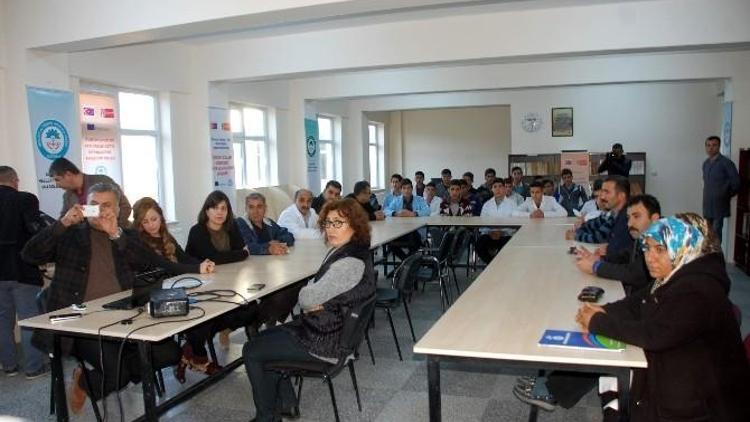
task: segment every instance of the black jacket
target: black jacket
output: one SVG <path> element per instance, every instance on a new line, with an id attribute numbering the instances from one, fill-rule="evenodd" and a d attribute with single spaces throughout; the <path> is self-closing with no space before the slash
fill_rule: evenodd
<path id="1" fill-rule="evenodd" d="M 235 222 L 234 221 L 229 232 L 230 246 L 230 251 L 219 251 L 213 246 L 208 229 L 205 224 L 197 224 L 191 227 L 188 238 L 186 249 L 187 254 L 201 260 L 205 259 L 209 259 L 217 264 L 223 264 L 242 261 L 248 257 L 249 253 L 245 248 L 245 243 Z"/>
<path id="2" fill-rule="evenodd" d="M 648 368 L 634 370 L 631 400 L 632 421 L 750 421 L 750 368 L 742 342 L 738 323 L 733 313 L 732 305 L 727 296 L 730 284 L 723 257 L 718 254 L 710 254 L 697 259 L 678 270 L 667 283 L 651 294 L 650 286 L 620 301 L 605 305 L 606 313 L 596 313 L 591 320 L 588 328 L 592 333 L 604 335 L 643 348 L 648 362 Z"/>
<path id="3" fill-rule="evenodd" d="M 358 204 L 360 204 L 368 215 L 369 220 L 371 221 L 375 221 L 376 219 L 376 210 L 372 205 L 370 202 L 363 204 L 358 201 L 357 202 L 356 196 L 352 193 L 351 193 L 346 196 L 346 198 L 351 198 L 355 200 Z"/>
<path id="4" fill-rule="evenodd" d="M 322 193 L 321 193 L 313 199 L 311 206 L 316 212 L 318 214 L 319 214 L 326 202 L 325 198 L 324 198 Z"/>
<path id="5" fill-rule="evenodd" d="M 13 280 L 21 283 L 42 286 L 42 278 L 37 266 L 24 262 L 21 258 L 21 251 L 27 242 L 42 226 L 39 210 L 39 202 L 36 196 L 27 192 L 20 192 L 13 188 L 6 186 L 0 186 L 0 280 Z"/>
<path id="6" fill-rule="evenodd" d="M 634 241 L 630 254 L 620 262 L 609 262 L 603 260 L 597 269 L 596 275 L 603 278 L 616 280 L 620 281 L 623 285 L 627 294 L 635 292 L 648 285 L 653 280 L 648 271 L 645 262 L 645 257 L 638 241 Z"/>
<path id="7" fill-rule="evenodd" d="M 88 279 L 88 270 L 91 259 L 90 227 L 86 222 L 66 228 L 58 222 L 42 230 L 28 242 L 22 252 L 23 259 L 30 263 L 37 265 L 48 263 L 55 263 L 55 272 L 54 277 L 48 289 L 46 309 L 51 312 L 75 304 L 82 303 L 86 290 Z M 173 274 L 191 273 L 195 266 L 174 263 L 155 253 L 139 239 L 138 233 L 126 229 L 118 240 L 112 242 L 112 255 L 115 266 L 115 271 L 120 287 L 124 290 L 132 288 L 136 273 L 157 267 L 162 268 Z"/>
<path id="8" fill-rule="evenodd" d="M 628 177 L 632 166 L 632 161 L 623 155 L 618 158 L 613 157 L 612 153 L 608 153 L 605 159 L 598 168 L 598 173 L 603 173 L 601 172 L 607 171 L 609 175 L 619 175 L 623 176 Z"/>
<path id="9" fill-rule="evenodd" d="M 323 304 L 324 310 L 303 314 L 300 318 L 282 326 L 303 344 L 313 355 L 332 358 L 341 358 L 339 342 L 347 310 L 365 301 L 375 294 L 376 280 L 369 247 L 350 243 L 335 251 L 323 264 L 314 278 L 314 283 L 320 279 L 334 262 L 347 257 L 352 257 L 362 260 L 365 264 L 365 269 L 361 280 L 355 287 L 331 299 Z"/>
<path id="10" fill-rule="evenodd" d="M 607 251 L 603 260 L 609 262 L 627 262 L 633 246 L 634 240 L 630 234 L 628 228 L 628 220 L 625 206 L 616 214 L 612 229 L 607 240 Z"/>

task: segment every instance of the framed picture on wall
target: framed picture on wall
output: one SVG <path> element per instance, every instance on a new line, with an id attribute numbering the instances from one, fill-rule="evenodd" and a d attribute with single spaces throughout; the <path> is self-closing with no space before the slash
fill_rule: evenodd
<path id="1" fill-rule="evenodd" d="M 564 108 L 552 108 L 551 122 L 552 134 L 553 137 L 573 137 L 573 107 L 566 107 Z"/>

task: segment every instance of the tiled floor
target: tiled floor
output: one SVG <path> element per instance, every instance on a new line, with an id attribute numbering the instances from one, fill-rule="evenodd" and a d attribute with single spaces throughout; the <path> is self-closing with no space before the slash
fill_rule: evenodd
<path id="1" fill-rule="evenodd" d="M 362 347 L 362 355 L 356 366 L 364 411 L 358 412 L 349 376 L 344 372 L 334 381 L 340 414 L 344 421 L 424 421 L 428 420 L 426 372 L 424 357 L 411 353 L 413 344 L 403 310 L 399 309 L 393 313 L 404 360 L 399 362 L 386 316 L 377 310 L 376 324 L 371 333 L 376 364 L 372 365 L 366 347 Z M 454 363 L 445 365 L 441 374 L 443 421 L 518 421 L 527 419 L 530 408 L 516 400 L 511 391 L 515 378 L 520 372 L 501 368 Z M 255 415 L 249 385 L 244 369 L 240 367 L 221 382 L 167 413 L 161 420 L 190 421 L 246 421 Z M 34 421 L 55 420 L 49 413 L 49 376 L 29 382 L 22 377 L 8 378 L 0 374 L 0 420 L 23 420 Z M 327 388 L 318 380 L 306 380 L 300 405 L 303 421 L 331 421 L 333 416 Z M 411 307 L 417 338 L 423 335 L 440 315 L 439 297 L 436 287 L 428 286 L 427 291 L 415 297 Z M 569 410 L 559 409 L 551 413 L 540 412 L 539 421 L 597 421 L 601 419 L 597 396 L 591 392 L 574 408 Z M 730 265 L 729 271 L 733 281 L 731 297 L 743 312 L 743 336 L 750 332 L 750 278 Z M 121 395 L 126 421 L 142 414 L 141 387 L 130 385 Z M 228 351 L 219 351 L 222 361 L 240 356 L 244 334 L 239 331 L 232 335 L 232 345 Z M 184 387 L 176 382 L 169 371 L 165 371 L 168 396 Z M 120 419 L 116 399 L 110 397 L 107 408 L 111 419 Z M 83 414 L 71 420 L 95 420 L 88 402 Z M 188 383 L 201 379 L 197 374 L 188 373 Z M 462 279 L 462 289 L 470 282 Z M 73 364 L 68 361 L 66 367 L 69 372 Z"/>

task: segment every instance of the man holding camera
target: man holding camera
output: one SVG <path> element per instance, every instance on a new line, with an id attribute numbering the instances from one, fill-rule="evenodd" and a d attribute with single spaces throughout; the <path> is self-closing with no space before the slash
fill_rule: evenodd
<path id="1" fill-rule="evenodd" d="M 625 156 L 622 144 L 616 142 L 612 147 L 611 153 L 607 154 L 606 158 L 600 165 L 598 169 L 598 174 L 607 171 L 608 175 L 618 175 L 626 177 L 629 177 L 629 173 L 633 162 Z"/>

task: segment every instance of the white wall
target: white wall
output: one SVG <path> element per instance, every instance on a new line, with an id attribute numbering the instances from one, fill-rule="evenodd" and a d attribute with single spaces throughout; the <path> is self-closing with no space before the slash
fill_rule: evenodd
<path id="1" fill-rule="evenodd" d="M 440 177 L 440 171 L 444 168 L 451 168 L 454 178 L 459 178 L 466 171 L 474 172 L 476 184 L 482 182 L 483 173 L 486 168 L 493 167 L 502 175 L 507 167 L 507 157 L 511 149 L 510 106 L 489 106 L 487 107 L 455 108 L 404 111 L 400 112 L 403 152 L 401 172 L 411 178 L 416 170 L 423 170 L 428 178 Z"/>

